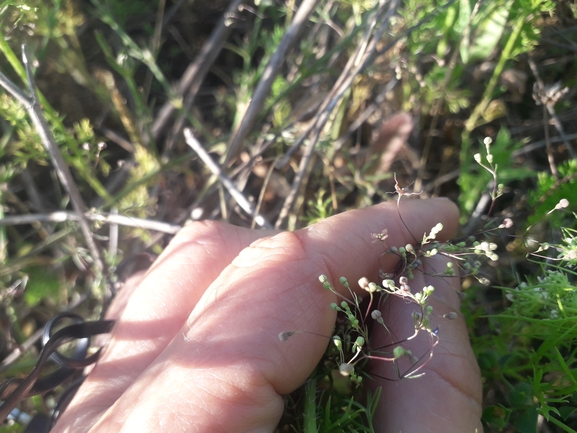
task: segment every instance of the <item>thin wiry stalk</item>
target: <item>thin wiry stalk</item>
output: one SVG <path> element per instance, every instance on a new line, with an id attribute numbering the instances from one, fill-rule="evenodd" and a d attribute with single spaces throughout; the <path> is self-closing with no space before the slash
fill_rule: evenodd
<path id="1" fill-rule="evenodd" d="M 202 146 L 196 139 L 188 127 L 184 131 L 185 141 L 198 155 L 215 176 L 217 176 L 221 182 L 242 209 L 250 215 L 254 217 L 255 223 L 264 228 L 272 228 L 272 226 L 265 217 L 257 213 L 256 212 L 253 206 L 246 198 L 236 187 L 229 177 L 224 174 L 222 170 L 212 159 Z"/>
<path id="2" fill-rule="evenodd" d="M 232 29 L 228 21 L 230 16 L 236 12 L 243 0 L 234 0 L 229 7 L 215 28 L 210 37 L 204 45 L 196 59 L 185 71 L 176 88 L 176 95 L 184 99 L 182 108 L 184 113 L 189 111 L 208 72 L 224 45 Z M 152 125 L 151 129 L 153 138 L 156 140 L 164 129 L 173 113 L 178 108 L 174 105 L 174 101 L 167 101 L 159 111 Z M 181 114 L 175 123 L 172 129 L 172 135 L 174 136 L 177 129 L 182 130 L 184 122 L 185 115 Z"/>
<path id="3" fill-rule="evenodd" d="M 433 115 L 419 164 L 415 185 L 415 189 L 422 189 L 423 176 L 426 170 L 426 163 L 428 160 L 430 150 L 432 145 L 433 133 L 437 127 L 437 125 L 441 110 L 441 105 L 444 101 L 444 98 L 438 97 L 435 101 L 431 111 Z M 449 84 L 456 66 L 457 64 L 457 60 L 460 54 L 460 50 L 455 49 L 451 56 L 440 88 L 445 89 Z M 477 0 L 474 6 L 466 26 L 462 33 L 461 38 L 454 46 L 460 46 L 462 41 L 470 36 L 470 27 L 479 10 L 481 4 L 481 0 Z"/>
<path id="4" fill-rule="evenodd" d="M 493 94 L 498 82 L 507 62 L 513 57 L 512 53 L 516 42 L 520 36 L 529 12 L 523 12 L 512 23 L 512 31 L 502 52 L 484 91 L 481 101 L 476 106 L 469 117 L 464 124 L 465 127 L 462 136 L 462 145 L 460 155 L 461 167 L 467 167 L 470 156 L 470 149 L 471 133 L 479 124 L 482 113 L 484 113 L 492 99 Z"/>
<path id="5" fill-rule="evenodd" d="M 234 133 L 228 146 L 225 163 L 235 156 L 238 152 L 242 143 L 247 135 L 252 129 L 256 120 L 262 109 L 266 98 L 269 94 L 272 85 L 280 68 L 284 62 L 287 51 L 297 39 L 308 19 L 310 15 L 316 7 L 318 0 L 304 0 L 296 13 L 293 21 L 287 29 L 278 46 L 275 52 L 271 57 L 263 72 L 262 77 L 253 95 L 250 103 L 237 129 Z"/>
<path id="6" fill-rule="evenodd" d="M 167 223 L 139 218 L 129 217 L 112 213 L 96 213 L 88 212 L 83 215 L 87 220 L 124 226 L 156 231 L 169 234 L 175 234 L 181 229 L 181 225 Z M 0 226 L 30 224 L 37 222 L 49 222 L 54 223 L 68 221 L 80 221 L 80 217 L 77 212 L 63 211 L 51 212 L 53 213 L 9 216 L 0 219 Z"/>
<path id="7" fill-rule="evenodd" d="M 151 46 L 150 50 L 155 60 L 157 59 L 161 44 L 161 38 L 163 30 L 164 20 L 164 13 L 166 5 L 166 0 L 160 0 L 157 10 L 157 14 L 156 21 L 153 34 L 151 40 L 150 46 Z M 143 101 L 148 101 L 154 75 L 150 69 L 147 69 L 143 87 L 144 90 L 143 95 Z"/>
<path id="8" fill-rule="evenodd" d="M 25 94 L 5 76 L 0 73 L 0 84 L 24 106 L 28 113 L 54 166 L 55 170 L 60 181 L 69 195 L 72 204 L 79 217 L 80 227 L 92 257 L 97 273 L 102 274 L 104 270 L 104 263 L 101 252 L 94 240 L 91 230 L 85 217 L 83 216 L 86 212 L 87 208 L 51 132 L 47 122 L 40 107 L 30 66 L 24 44 L 22 47 L 22 57 L 27 77 L 29 89 L 31 95 L 30 97 Z"/>
<path id="9" fill-rule="evenodd" d="M 368 120 L 370 116 L 374 113 L 385 100 L 390 91 L 397 85 L 398 81 L 396 78 L 393 78 L 375 98 L 374 102 L 369 105 L 351 124 L 343 134 L 337 139 L 333 145 L 335 151 L 340 150 L 353 132 L 360 128 L 362 124 Z"/>
<path id="10" fill-rule="evenodd" d="M 536 150 L 546 146 L 547 140 L 538 140 L 540 141 L 535 141 L 525 145 L 522 147 L 513 151 L 511 154 L 511 158 L 515 158 L 525 154 L 530 153 Z M 577 134 L 568 134 L 563 137 L 550 137 L 550 143 L 556 143 L 563 142 L 566 140 L 573 140 L 577 139 Z"/>
<path id="11" fill-rule="evenodd" d="M 115 222 L 111 222 L 109 226 L 108 247 L 108 251 L 109 257 L 114 258 L 117 256 L 118 252 L 119 230 L 119 225 Z M 113 208 L 111 215 L 113 217 L 118 216 L 117 212 L 117 208 Z"/>
<path id="12" fill-rule="evenodd" d="M 566 135 L 561 122 L 555 111 L 555 105 L 558 101 L 558 98 L 550 98 L 547 101 L 544 97 L 545 100 L 536 101 L 543 105 L 543 122 L 545 138 L 546 151 L 553 176 L 554 176 L 557 181 L 559 177 L 553 156 L 552 143 L 549 133 L 549 123 L 547 117 L 548 113 L 551 118 L 551 122 L 557 130 L 560 136 L 561 140 L 565 146 L 571 158 L 575 159 L 576 156 L 572 146 L 569 141 L 569 137 Z M 531 70 L 536 80 L 536 84 L 539 89 L 539 93 L 543 95 L 546 93 L 546 88 L 545 84 L 541 78 L 536 64 L 531 56 L 528 56 L 528 62 Z M 559 95 L 560 98 L 563 94 L 562 92 Z"/>
<path id="13" fill-rule="evenodd" d="M 263 185 L 260 191 L 258 199 L 255 208 L 255 215 L 258 215 L 263 202 L 266 190 L 275 168 L 274 162 L 273 162 L 267 172 L 263 181 Z M 255 218 L 257 217 L 253 217 L 251 224 L 251 229 L 254 229 L 256 223 Z"/>
<path id="14" fill-rule="evenodd" d="M 395 11 L 399 2 L 397 0 L 387 8 L 385 1 L 381 1 L 369 24 L 365 33 L 357 47 L 331 91 L 319 108 L 315 123 L 303 134 L 302 141 L 309 135 L 309 144 L 305 149 L 294 180 L 275 225 L 278 228 L 283 224 L 294 204 L 301 186 L 305 180 L 315 147 L 322 132 L 333 110 L 352 84 L 355 77 L 370 64 L 369 60 L 373 60 L 376 49 L 382 35 L 388 26 L 390 18 Z M 378 22 L 382 24 L 374 31 Z"/>

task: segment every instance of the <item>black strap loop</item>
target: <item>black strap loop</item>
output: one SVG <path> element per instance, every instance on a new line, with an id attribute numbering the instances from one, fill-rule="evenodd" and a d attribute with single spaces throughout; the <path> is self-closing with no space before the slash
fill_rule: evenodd
<path id="1" fill-rule="evenodd" d="M 32 372 L 24 379 L 10 379 L 0 385 L 0 399 L 5 401 L 0 407 L 0 420 L 4 421 L 10 413 L 20 402 L 24 398 L 39 394 L 55 388 L 71 377 L 77 369 L 85 367 L 95 362 L 100 354 L 100 349 L 91 356 L 86 357 L 90 342 L 89 338 L 99 334 L 110 333 L 116 321 L 104 320 L 85 323 L 81 317 L 72 313 L 60 313 L 46 324 L 43 336 L 44 347 L 40 353 L 39 358 Z M 75 340 L 79 340 L 75 351 L 71 357 L 63 356 L 57 352 L 58 347 Z M 63 366 L 51 374 L 41 377 L 41 372 L 50 358 Z M 52 335 L 53 327 L 64 318 L 71 318 L 76 322 L 61 329 Z"/>

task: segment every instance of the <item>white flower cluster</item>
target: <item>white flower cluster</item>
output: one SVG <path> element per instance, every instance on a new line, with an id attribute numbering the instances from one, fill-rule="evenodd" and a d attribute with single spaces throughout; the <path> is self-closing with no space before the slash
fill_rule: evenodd
<path id="1" fill-rule="evenodd" d="M 479 243 L 476 242 L 474 245 L 474 250 L 475 254 L 484 255 L 493 261 L 498 261 L 498 255 L 494 252 L 497 248 L 497 244 L 484 241 Z"/>

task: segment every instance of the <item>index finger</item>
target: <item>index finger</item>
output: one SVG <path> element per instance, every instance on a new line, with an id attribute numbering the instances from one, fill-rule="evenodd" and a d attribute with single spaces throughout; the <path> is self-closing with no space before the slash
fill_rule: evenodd
<path id="1" fill-rule="evenodd" d="M 190 430 L 194 425 L 195 431 L 272 431 L 281 415 L 283 404 L 281 395 L 291 391 L 301 384 L 312 371 L 326 348 L 328 340 L 312 334 L 331 335 L 336 314 L 330 307 L 336 296 L 323 289 L 317 278 L 322 273 L 334 280 L 343 275 L 351 282 L 361 277 L 376 278 L 379 266 L 393 267 L 397 258 L 392 255 L 381 256 L 386 249 L 381 242 L 372 242 L 371 234 L 388 230 L 387 244 L 399 246 L 414 242 L 439 222 L 445 227 L 438 237 L 446 239 L 452 236 L 457 227 L 458 213 L 456 206 L 444 199 L 428 200 L 406 200 L 401 203 L 402 218 L 395 201 L 369 208 L 340 214 L 302 230 L 292 233 L 287 232 L 256 241 L 240 253 L 207 290 L 183 328 L 167 348 L 138 380 L 127 390 L 95 428 L 111 425 L 131 431 L 157 431 L 170 424 L 173 431 Z M 278 340 L 279 331 L 310 330 L 283 343 Z"/>

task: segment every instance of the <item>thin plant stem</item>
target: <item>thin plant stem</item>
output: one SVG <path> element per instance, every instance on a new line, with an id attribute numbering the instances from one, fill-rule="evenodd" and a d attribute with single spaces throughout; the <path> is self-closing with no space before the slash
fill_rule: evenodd
<path id="1" fill-rule="evenodd" d="M 157 61 L 157 58 L 161 43 L 161 37 L 163 28 L 164 20 L 164 12 L 166 5 L 166 0 L 160 0 L 158 5 L 157 12 L 156 21 L 154 31 L 151 41 L 151 52 L 155 61 Z M 143 101 L 148 101 L 153 77 L 152 71 L 147 70 L 145 79 L 145 83 L 143 87 L 144 90 L 143 95 Z"/>
<path id="2" fill-rule="evenodd" d="M 88 212 L 83 216 L 88 220 L 105 223 L 156 231 L 169 234 L 175 234 L 181 229 L 180 225 L 138 218 L 124 216 L 113 213 L 98 213 Z M 51 222 L 80 221 L 80 217 L 76 212 L 64 211 L 59 211 L 45 214 L 37 214 L 6 216 L 0 218 L 0 226 L 31 224 L 38 222 Z"/>
<path id="3" fill-rule="evenodd" d="M 369 65 L 373 58 L 382 35 L 388 27 L 390 17 L 398 6 L 398 0 L 385 9 L 384 1 L 378 5 L 376 10 L 369 22 L 366 30 L 354 53 L 350 57 L 336 83 L 319 108 L 316 120 L 300 139 L 304 140 L 308 136 L 309 142 L 303 153 L 296 175 L 279 216 L 274 227 L 280 227 L 294 205 L 301 187 L 309 170 L 308 169 L 315 148 L 321 134 L 332 112 L 349 88 L 356 76 Z M 380 27 L 375 26 L 380 22 Z"/>
<path id="4" fill-rule="evenodd" d="M 48 118 L 55 129 L 62 130 L 63 128 L 61 121 L 55 111 L 38 88 L 34 89 L 35 96 L 42 108 L 42 114 L 44 118 Z M 75 164 L 75 167 L 83 178 L 96 192 L 100 196 L 106 199 L 110 198 L 108 193 L 101 183 L 84 164 Z M 11 48 L 6 42 L 3 35 L 0 33 L 0 51 L 8 58 L 11 65 L 24 82 L 27 82 L 26 74 L 26 70 L 18 60 Z M 26 107 L 30 98 L 5 76 L 0 73 L 0 85 L 6 89 L 22 104 Z M 11 86 L 10 90 L 5 86 Z"/>
<path id="5" fill-rule="evenodd" d="M 464 166 L 463 162 L 468 160 L 470 134 L 478 125 L 479 119 L 487 108 L 493 97 L 494 91 L 498 83 L 507 61 L 511 59 L 514 46 L 521 33 L 524 23 L 528 16 L 528 11 L 519 16 L 513 25 L 513 29 L 505 47 L 502 52 L 498 62 L 488 83 L 485 89 L 480 103 L 475 108 L 465 124 L 462 143 L 461 156 L 461 165 Z"/>
<path id="6" fill-rule="evenodd" d="M 210 37 L 204 44 L 199 54 L 195 60 L 186 70 L 176 88 L 176 93 L 172 99 L 162 106 L 157 115 L 152 125 L 151 132 L 154 139 L 158 139 L 161 133 L 167 124 L 173 112 L 177 109 L 179 109 L 180 114 L 174 123 L 167 141 L 167 149 L 171 149 L 175 138 L 180 134 L 184 126 L 185 119 L 191 108 L 198 94 L 200 87 L 214 62 L 221 51 L 233 27 L 230 22 L 230 16 L 234 16 L 243 0 L 234 0 L 229 6 Z"/>
<path id="7" fill-rule="evenodd" d="M 83 200 L 65 161 L 56 143 L 41 109 L 32 75 L 28 58 L 26 53 L 25 44 L 22 47 L 22 54 L 23 62 L 26 73 L 29 90 L 31 93 L 31 98 L 26 95 L 6 77 L 0 73 L 0 85 L 10 93 L 24 106 L 28 113 L 54 166 L 57 176 L 69 195 L 72 204 L 75 210 L 80 215 L 80 226 L 93 260 L 95 268 L 98 274 L 102 275 L 104 270 L 104 263 L 101 252 L 94 240 L 91 230 L 85 217 L 83 216 L 86 212 L 87 208 Z"/>
<path id="8" fill-rule="evenodd" d="M 317 4 L 318 0 L 304 0 L 301 4 L 295 15 L 294 19 L 287 29 L 278 46 L 274 54 L 270 59 L 263 72 L 262 77 L 253 95 L 249 105 L 240 124 L 234 133 L 229 143 L 224 163 L 226 163 L 237 154 L 242 143 L 252 128 L 257 118 L 261 111 L 273 83 L 280 68 L 285 60 L 286 53 L 296 40 L 307 21 Z"/>
<path id="9" fill-rule="evenodd" d="M 24 82 L 26 82 L 26 73 L 24 68 L 16 55 L 8 43 L 3 32 L 0 32 L 0 50 L 4 55 L 7 59 L 10 64 L 17 74 L 22 80 Z"/>
<path id="10" fill-rule="evenodd" d="M 437 126 L 441 110 L 442 98 L 438 97 L 435 101 L 432 110 L 433 117 L 429 129 L 419 165 L 415 182 L 415 189 L 422 189 L 422 182 L 426 167 L 426 163 L 428 160 L 433 138 L 433 132 Z M 448 64 L 443 81 L 440 88 L 444 89 L 449 85 L 454 71 L 457 64 L 457 60 L 460 54 L 460 50 L 454 49 Z M 455 45 L 456 47 L 460 46 L 465 37 L 469 37 L 470 29 L 472 23 L 481 5 L 481 0 L 477 0 L 466 26 L 462 33 L 459 41 Z"/>
<path id="11" fill-rule="evenodd" d="M 253 206 L 236 187 L 229 177 L 224 174 L 221 168 L 216 164 L 194 136 L 189 128 L 185 128 L 184 133 L 186 143 L 195 151 L 210 170 L 218 178 L 242 209 L 250 215 L 254 217 L 255 223 L 264 228 L 272 228 L 272 226 L 263 215 L 257 214 Z"/>
<path id="12" fill-rule="evenodd" d="M 260 209 L 262 205 L 266 191 L 273 173 L 275 168 L 275 164 L 278 160 L 278 158 L 271 163 L 270 167 L 267 172 L 263 181 L 263 185 L 260 192 L 255 208 L 255 216 L 251 222 L 251 229 L 255 228 L 256 220 L 255 222 L 256 215 L 260 213 Z"/>

